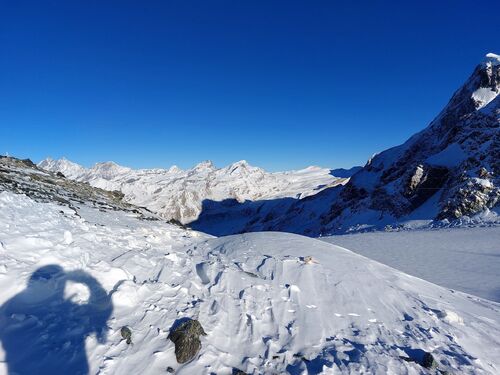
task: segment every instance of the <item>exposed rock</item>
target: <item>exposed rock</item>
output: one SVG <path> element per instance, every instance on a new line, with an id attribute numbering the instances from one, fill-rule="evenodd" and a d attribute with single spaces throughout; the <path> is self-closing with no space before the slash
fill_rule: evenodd
<path id="1" fill-rule="evenodd" d="M 419 165 L 411 178 L 410 177 L 409 185 L 404 194 L 409 200 L 411 205 L 411 209 L 415 209 L 425 202 L 429 198 L 442 188 L 449 174 L 447 167 L 438 167 L 425 165 Z"/>
<path id="2" fill-rule="evenodd" d="M 123 339 L 125 339 L 127 344 L 131 344 L 132 342 L 132 338 L 131 340 L 132 334 L 132 333 L 129 327 L 125 326 L 124 325 L 121 329 L 121 335 Z"/>
<path id="3" fill-rule="evenodd" d="M 169 333 L 169 338 L 175 345 L 175 353 L 177 361 L 180 364 L 188 362 L 194 358 L 201 348 L 201 343 L 198 336 L 202 335 L 205 336 L 206 334 L 198 320 L 190 319 L 181 323 Z"/>
<path id="4" fill-rule="evenodd" d="M 93 187 L 88 184 L 59 177 L 56 172 L 51 172 L 43 170 L 34 164 L 28 159 L 23 160 L 12 157 L 0 156 L 0 191 L 7 190 L 20 194 L 24 194 L 39 202 L 57 202 L 70 208 L 78 215 L 76 207 L 84 202 L 89 202 L 95 207 L 101 210 L 108 211 L 122 210 L 137 214 L 142 219 L 159 217 L 146 209 L 123 202 L 123 194 L 120 192 L 112 192 Z"/>
<path id="5" fill-rule="evenodd" d="M 438 364 L 431 353 L 427 352 L 423 356 L 421 365 L 426 368 L 430 369 L 437 368 Z"/>

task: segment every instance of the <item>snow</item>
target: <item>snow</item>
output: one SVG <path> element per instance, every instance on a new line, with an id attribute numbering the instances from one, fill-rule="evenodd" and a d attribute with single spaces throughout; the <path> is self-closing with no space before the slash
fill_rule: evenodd
<path id="1" fill-rule="evenodd" d="M 494 301 L 500 302 L 500 279 L 498 271 L 500 267 L 500 227 L 488 227 L 461 228 L 388 232 L 361 233 L 327 237 L 322 237 L 325 241 L 348 248 L 357 253 L 395 268 L 399 270 L 442 286 L 461 291 Z"/>
<path id="2" fill-rule="evenodd" d="M 360 374 L 428 374 L 418 363 L 400 357 L 420 358 L 424 351 L 432 352 L 442 371 L 464 374 L 499 374 L 500 362 L 497 349 L 500 345 L 500 304 L 434 285 L 325 242 L 292 234 L 271 232 L 246 234 L 215 238 L 158 221 L 140 220 L 130 212 L 97 210 L 84 202 L 77 207 L 78 216 L 54 203 L 37 203 L 25 196 L 0 192 L 0 264 L 4 266 L 0 273 L 0 336 L 3 344 L 0 353 L 0 374 L 6 374 L 8 364 L 13 371 L 28 369 L 30 373 L 80 373 L 88 367 L 91 374 L 162 374 L 171 366 L 177 374 L 231 374 L 236 368 L 251 374 Z M 203 348 L 194 360 L 182 365 L 176 363 L 173 344 L 167 338 L 169 330 L 176 321 L 185 318 L 198 319 L 208 335 L 201 338 Z M 133 344 L 127 345 L 119 334 L 123 325 L 131 327 Z"/>
<path id="3" fill-rule="evenodd" d="M 85 168 L 78 164 L 72 162 L 63 157 L 59 160 L 55 160 L 49 157 L 40 163 L 41 168 L 49 167 L 58 172 L 63 173 L 66 177 L 71 178 L 75 178 L 81 174 L 85 172 Z"/>
<path id="4" fill-rule="evenodd" d="M 478 109 L 480 109 L 486 106 L 494 99 L 495 99 L 498 94 L 499 93 L 495 91 L 490 88 L 484 88 L 482 87 L 474 91 L 472 95 L 472 99 L 478 104 Z"/>
<path id="5" fill-rule="evenodd" d="M 493 53 L 489 53 L 486 55 L 486 59 L 484 63 L 494 65 L 492 66 L 500 65 L 500 55 L 498 55 Z"/>
<path id="6" fill-rule="evenodd" d="M 460 163 L 467 158 L 467 154 L 463 151 L 459 144 L 453 143 L 446 147 L 445 149 L 438 153 L 433 155 L 426 160 L 427 163 L 433 165 L 443 166 L 451 168 L 456 166 Z"/>

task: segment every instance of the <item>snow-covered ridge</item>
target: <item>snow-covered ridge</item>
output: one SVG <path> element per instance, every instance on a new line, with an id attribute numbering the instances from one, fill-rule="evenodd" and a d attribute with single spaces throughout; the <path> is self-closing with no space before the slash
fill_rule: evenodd
<path id="1" fill-rule="evenodd" d="M 494 66 L 500 64 L 500 55 L 499 55 L 492 53 L 487 53 L 486 56 L 484 63 L 485 64 L 490 64 Z"/>
<path id="2" fill-rule="evenodd" d="M 182 170 L 175 166 L 168 169 L 133 169 L 120 166 L 112 162 L 98 163 L 91 168 L 85 168 L 66 159 L 54 160 L 49 158 L 40 162 L 38 166 L 46 170 L 63 173 L 67 177 L 78 181 L 87 182 L 93 186 L 108 190 L 117 190 L 125 193 L 125 200 L 137 205 L 146 207 L 168 219 L 174 219 L 184 223 L 192 222 L 198 218 L 205 200 L 218 201 L 233 199 L 239 202 L 290 197 L 303 198 L 316 193 L 330 186 L 345 182 L 347 178 L 339 178 L 332 176 L 329 169 L 312 167 L 296 171 L 269 173 L 260 168 L 251 166 L 247 161 L 242 160 L 222 168 L 218 168 L 210 161 L 203 161 L 191 169 Z"/>

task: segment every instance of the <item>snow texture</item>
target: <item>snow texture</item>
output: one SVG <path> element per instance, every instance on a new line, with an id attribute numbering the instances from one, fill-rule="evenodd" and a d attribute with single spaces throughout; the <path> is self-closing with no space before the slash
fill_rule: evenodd
<path id="1" fill-rule="evenodd" d="M 323 237 L 322 240 L 348 248 L 355 252 L 412 275 L 451 289 L 458 290 L 498 302 L 500 302 L 500 279 L 499 275 L 500 265 L 500 227 L 464 227 L 460 228 L 445 228 L 425 230 L 361 233 L 327 237 Z"/>
<path id="2" fill-rule="evenodd" d="M 427 351 L 436 358 L 440 370 L 463 374 L 497 374 L 500 370 L 500 305 L 415 278 L 331 244 L 301 236 L 283 233 L 256 233 L 214 238 L 158 221 L 141 220 L 133 213 L 117 210 L 102 211 L 82 202 L 75 211 L 54 203 L 38 203 L 27 197 L 5 191 L 0 193 L 0 305 L 1 373 L 30 370 L 34 373 L 76 373 L 123 374 L 161 374 L 170 366 L 179 374 L 229 374 L 238 369 L 250 374 L 361 374 L 429 374 L 418 362 Z M 173 343 L 167 339 L 170 328 L 190 318 L 199 320 L 208 336 L 201 337 L 202 349 L 193 361 L 180 365 L 176 362 Z M 128 346 L 119 333 L 122 326 L 131 327 L 133 343 Z"/>

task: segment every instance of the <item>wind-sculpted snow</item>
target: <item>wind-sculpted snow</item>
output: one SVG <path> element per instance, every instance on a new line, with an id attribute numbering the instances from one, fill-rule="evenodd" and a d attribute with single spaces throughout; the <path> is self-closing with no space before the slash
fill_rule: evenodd
<path id="1" fill-rule="evenodd" d="M 455 374 L 499 374 L 500 362 L 496 348 L 500 347 L 500 305 L 422 281 L 333 245 L 305 237 L 283 233 L 255 233 L 216 238 L 158 221 L 142 221 L 139 215 L 129 211 L 101 210 L 83 200 L 74 210 L 60 203 L 39 203 L 26 196 L 3 190 L 0 195 L 0 334 L 2 341 L 0 375 L 15 366 L 19 357 L 42 363 L 56 354 L 60 368 L 70 368 L 76 359 L 83 365 L 87 360 L 90 374 L 164 374 L 169 366 L 178 374 L 230 374 L 238 369 L 250 374 L 388 374 L 429 374 L 419 363 L 425 352 L 432 352 L 440 370 Z M 207 336 L 200 336 L 201 350 L 191 362 L 179 365 L 176 360 L 173 342 L 168 339 L 169 329 L 188 318 L 199 320 Z M 13 353 L 10 331 L 27 338 Z M 121 335 L 122 326 L 130 327 L 133 339 L 129 346 Z M 32 279 L 38 280 L 37 293 L 32 293 Z M 66 279 L 53 279 L 51 273 Z M 45 350 L 52 353 L 41 358 Z"/>
<path id="2" fill-rule="evenodd" d="M 87 182 L 93 186 L 108 190 L 117 190 L 123 192 L 126 201 L 136 205 L 146 207 L 168 219 L 175 219 L 185 224 L 196 220 L 202 210 L 204 200 L 220 201 L 232 199 L 240 203 L 250 200 L 278 199 L 288 197 L 301 199 L 332 186 L 345 183 L 347 179 L 333 176 L 329 169 L 311 167 L 297 171 L 270 173 L 250 165 L 245 161 L 240 161 L 223 168 L 217 168 L 209 161 L 203 162 L 188 170 L 182 170 L 175 166 L 168 169 L 149 169 L 135 170 L 120 166 L 112 162 L 100 163 L 88 169 L 64 159 L 54 160 L 49 158 L 39 163 L 39 167 L 54 172 L 61 172 L 67 177 L 78 181 Z M 350 172 L 343 170 L 345 175 Z"/>

